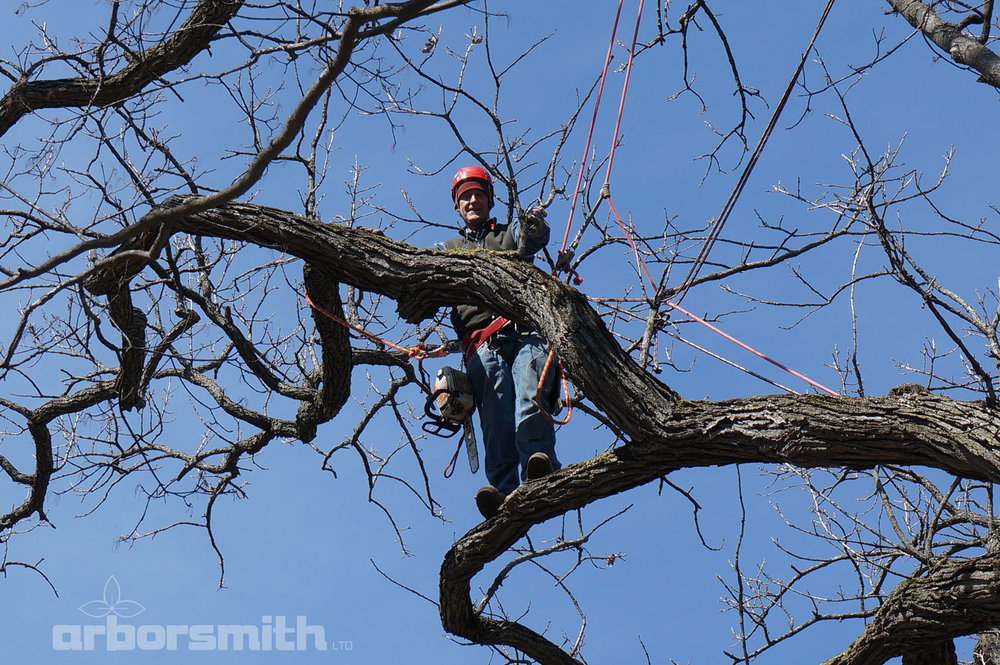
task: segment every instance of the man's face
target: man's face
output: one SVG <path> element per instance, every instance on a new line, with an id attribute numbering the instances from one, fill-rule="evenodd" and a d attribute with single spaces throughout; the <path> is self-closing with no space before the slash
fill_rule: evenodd
<path id="1" fill-rule="evenodd" d="M 483 189 L 475 188 L 464 192 L 459 196 L 457 207 L 459 213 L 468 228 L 474 231 L 478 231 L 488 219 L 489 209 L 489 198 L 487 193 Z"/>

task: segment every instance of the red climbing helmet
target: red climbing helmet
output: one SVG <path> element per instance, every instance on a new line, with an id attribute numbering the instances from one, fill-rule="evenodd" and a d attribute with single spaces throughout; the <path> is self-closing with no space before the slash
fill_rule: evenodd
<path id="1" fill-rule="evenodd" d="M 479 166 L 467 166 L 458 170 L 453 178 L 451 192 L 454 205 L 457 207 L 459 197 L 466 191 L 473 188 L 480 188 L 487 192 L 489 208 L 492 208 L 494 201 L 494 196 L 491 176 L 485 169 Z"/>

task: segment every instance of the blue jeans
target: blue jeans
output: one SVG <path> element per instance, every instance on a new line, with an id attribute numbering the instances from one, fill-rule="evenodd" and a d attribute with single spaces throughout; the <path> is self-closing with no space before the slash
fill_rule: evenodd
<path id="1" fill-rule="evenodd" d="M 493 336 L 489 344 L 483 344 L 468 361 L 467 368 L 479 412 L 485 451 L 485 472 L 489 482 L 505 495 L 513 491 L 523 479 L 528 458 L 537 451 L 548 455 L 554 470 L 561 468 L 554 451 L 555 435 L 553 424 L 542 415 L 535 402 L 538 384 L 548 353 L 543 340 L 537 334 L 530 334 L 526 338 L 502 331 Z M 556 397 L 558 367 L 551 366 L 541 393 L 547 410 L 551 413 Z M 521 468 L 520 480 L 518 473 L 519 464 Z"/>

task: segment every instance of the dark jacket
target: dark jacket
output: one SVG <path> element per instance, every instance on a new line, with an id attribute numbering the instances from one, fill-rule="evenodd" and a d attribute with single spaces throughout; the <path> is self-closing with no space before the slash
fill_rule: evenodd
<path id="1" fill-rule="evenodd" d="M 459 232 L 459 236 L 444 243 L 445 249 L 473 249 L 477 248 L 498 251 L 518 251 L 518 227 L 517 223 L 510 225 L 498 223 L 495 219 L 490 219 L 485 227 L 476 233 L 465 227 Z M 457 305 L 451 311 L 451 322 L 459 339 L 464 339 L 469 333 L 487 326 L 496 318 L 495 314 L 481 305 Z M 521 251 L 522 258 L 531 261 L 535 253 L 541 250 L 549 240 L 549 227 L 543 222 L 544 230 L 534 237 L 526 236 L 524 246 Z"/>

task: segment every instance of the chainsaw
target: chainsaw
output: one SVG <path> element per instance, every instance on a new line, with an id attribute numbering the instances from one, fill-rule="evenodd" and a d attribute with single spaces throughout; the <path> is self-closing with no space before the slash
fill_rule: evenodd
<path id="1" fill-rule="evenodd" d="M 440 437 L 449 438 L 462 429 L 471 471 L 475 473 L 479 467 L 478 451 L 471 416 L 475 408 L 472 386 L 467 374 L 457 369 L 446 366 L 438 370 L 431 392 L 425 404 L 425 413 L 429 420 L 422 425 L 423 431 Z"/>

